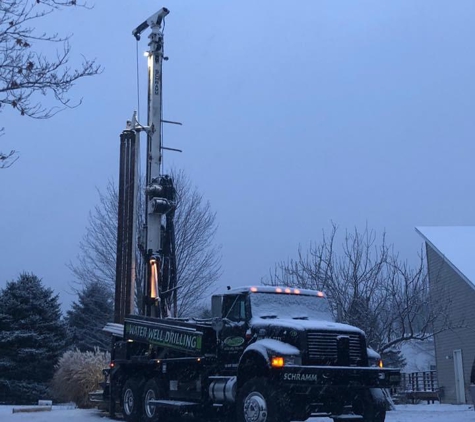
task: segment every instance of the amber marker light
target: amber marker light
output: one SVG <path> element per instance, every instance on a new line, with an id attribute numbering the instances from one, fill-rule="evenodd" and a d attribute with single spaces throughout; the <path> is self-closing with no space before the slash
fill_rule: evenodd
<path id="1" fill-rule="evenodd" d="M 283 290 L 280 288 L 276 288 L 276 292 L 278 293 L 282 293 Z"/>
<path id="2" fill-rule="evenodd" d="M 284 366 L 284 358 L 282 357 L 273 357 L 271 361 L 271 366 L 275 368 L 280 368 Z"/>
<path id="3" fill-rule="evenodd" d="M 299 294 L 302 292 L 298 289 L 294 289 L 294 294 Z"/>
<path id="4" fill-rule="evenodd" d="M 291 293 L 291 289 L 290 288 L 286 288 L 285 291 L 285 293 Z"/>
<path id="5" fill-rule="evenodd" d="M 378 363 L 378 366 L 381 368 L 383 368 L 383 361 L 380 359 Z"/>
<path id="6" fill-rule="evenodd" d="M 324 293 L 320 291 L 318 291 L 317 294 L 318 297 L 324 297 Z"/>
<path id="7" fill-rule="evenodd" d="M 257 292 L 258 291 L 257 287 L 252 287 L 250 288 L 251 292 Z"/>

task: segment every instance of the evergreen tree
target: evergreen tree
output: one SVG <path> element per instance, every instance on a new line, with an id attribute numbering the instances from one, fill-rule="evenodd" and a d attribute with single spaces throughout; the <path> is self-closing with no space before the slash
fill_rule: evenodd
<path id="1" fill-rule="evenodd" d="M 404 368 L 407 362 L 402 353 L 400 350 L 392 349 L 388 350 L 387 350 L 381 355 L 385 366 L 388 367 L 400 368 Z"/>
<path id="2" fill-rule="evenodd" d="M 110 335 L 102 330 L 106 323 L 112 321 L 113 317 L 113 297 L 108 286 L 98 282 L 92 282 L 84 286 L 83 290 L 78 293 L 78 302 L 72 303 L 72 309 L 68 311 L 66 319 L 73 346 L 83 352 L 88 351 L 94 351 L 95 348 L 105 351 L 110 348 Z"/>
<path id="3" fill-rule="evenodd" d="M 54 374 L 54 367 L 65 348 L 66 342 L 66 332 L 64 324 L 61 320 L 61 312 L 58 300 L 58 295 L 54 295 L 52 289 L 44 287 L 40 279 L 32 274 L 22 273 L 16 281 L 8 282 L 5 289 L 0 290 L 0 401 L 16 404 L 22 404 L 31 403 L 48 396 L 47 387 Z"/>

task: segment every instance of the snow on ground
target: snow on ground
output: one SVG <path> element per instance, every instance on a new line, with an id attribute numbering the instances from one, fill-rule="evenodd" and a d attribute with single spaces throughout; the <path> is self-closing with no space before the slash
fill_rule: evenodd
<path id="1" fill-rule="evenodd" d="M 475 421 L 475 413 L 472 406 L 464 405 L 432 404 L 430 405 L 424 404 L 417 405 L 397 405 L 395 411 L 391 411 L 387 413 L 386 422 L 471 422 Z M 33 413 L 12 413 L 13 406 L 0 406 L 0 422 L 7 422 L 93 422 L 105 422 L 110 420 L 104 414 L 94 409 L 85 410 L 81 409 L 72 409 L 65 406 L 54 406 L 52 411 Z M 331 422 L 330 418 L 316 418 L 308 420 L 310 422 Z"/>
<path id="2" fill-rule="evenodd" d="M 81 422 L 93 422 L 108 421 L 108 418 L 104 418 L 104 414 L 95 409 L 76 409 L 71 406 L 53 406 L 52 411 L 46 411 L 30 413 L 12 413 L 12 408 L 32 407 L 34 406 L 0 406 L 0 422 Z"/>
<path id="3" fill-rule="evenodd" d="M 395 411 L 391 411 L 387 413 L 386 422 L 469 422 L 475 421 L 475 414 L 473 406 L 465 405 L 433 404 L 420 404 L 418 405 L 397 405 Z"/>

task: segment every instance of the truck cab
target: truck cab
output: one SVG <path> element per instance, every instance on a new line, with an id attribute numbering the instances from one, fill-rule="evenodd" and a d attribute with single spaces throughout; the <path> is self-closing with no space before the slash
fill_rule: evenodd
<path id="1" fill-rule="evenodd" d="M 247 421 L 262 418 L 262 413 L 287 420 L 304 420 L 313 415 L 338 415 L 339 420 L 349 411 L 348 417 L 359 417 L 366 422 L 383 422 L 385 417 L 385 409 L 383 389 L 399 382 L 399 370 L 370 366 L 365 335 L 360 328 L 336 322 L 325 294 L 319 291 L 296 289 L 285 287 L 253 286 L 229 290 L 226 294 L 212 296 L 212 311 L 218 342 L 218 361 L 222 362 L 222 375 L 235 376 L 237 391 L 236 398 L 238 420 Z M 266 397 L 283 397 L 284 406 L 278 406 Z"/>
<path id="2" fill-rule="evenodd" d="M 212 315 L 219 323 L 220 354 L 229 365 L 237 366 L 244 351 L 252 344 L 266 339 L 273 340 L 275 348 L 281 343 L 286 352 L 293 351 L 292 361 L 305 365 L 322 365 L 359 367 L 368 365 L 365 336 L 362 330 L 352 326 L 335 322 L 329 303 L 324 293 L 317 291 L 279 287 L 254 286 L 230 290 L 226 294 L 212 296 Z M 297 351 L 284 346 L 293 346 Z"/>

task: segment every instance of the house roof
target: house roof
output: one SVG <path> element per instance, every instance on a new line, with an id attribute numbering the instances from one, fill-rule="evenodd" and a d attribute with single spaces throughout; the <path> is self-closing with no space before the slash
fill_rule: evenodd
<path id="1" fill-rule="evenodd" d="M 447 263 L 469 283 L 475 289 L 475 226 L 433 226 L 431 227 L 416 227 L 416 230 L 433 249 L 441 256 L 445 259 Z"/>

